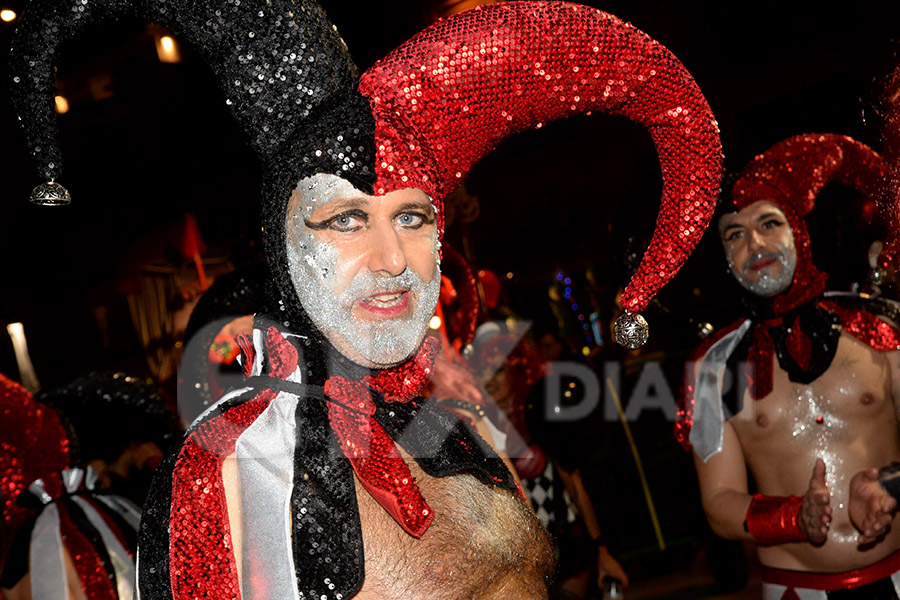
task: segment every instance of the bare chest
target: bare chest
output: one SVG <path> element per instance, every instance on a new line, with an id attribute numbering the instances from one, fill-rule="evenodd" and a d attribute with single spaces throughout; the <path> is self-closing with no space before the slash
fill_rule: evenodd
<path id="1" fill-rule="evenodd" d="M 553 569 L 553 556 L 549 538 L 529 508 L 514 493 L 483 484 L 468 474 L 437 479 L 428 477 L 413 462 L 410 466 L 423 494 L 435 513 L 434 521 L 421 539 L 415 539 L 404 532 L 357 482 L 357 495 L 364 540 L 366 578 L 358 598 L 406 599 L 429 598 L 510 598 L 546 598 L 546 582 Z"/>
<path id="2" fill-rule="evenodd" d="M 778 496 L 805 493 L 816 459 L 825 461 L 827 487 L 833 512 L 829 538 L 823 546 L 787 545 L 762 548 L 759 555 L 768 563 L 803 570 L 844 571 L 867 565 L 897 548 L 898 539 L 893 536 L 866 553 L 859 551 L 856 532 L 849 520 L 847 505 L 850 478 L 860 470 L 887 463 L 900 455 L 900 435 L 893 402 L 892 363 L 897 355 L 881 353 L 843 333 L 835 357 L 826 372 L 810 384 L 791 382 L 775 361 L 773 372 L 773 392 L 761 400 L 754 400 L 746 393 L 742 410 L 730 421 L 738 437 L 749 468 L 761 493 Z"/>
<path id="3" fill-rule="evenodd" d="M 819 445 L 847 440 L 859 435 L 861 427 L 876 424 L 878 420 L 887 417 L 893 418 L 893 403 L 891 395 L 891 372 L 887 357 L 848 335 L 842 333 L 836 354 L 830 367 L 818 378 L 807 385 L 790 381 L 786 372 L 779 367 L 776 359 L 773 370 L 773 391 L 763 399 L 754 400 L 745 392 L 742 411 L 731 420 L 744 445 L 766 444 L 769 440 L 782 446 L 788 439 L 807 445 Z"/>

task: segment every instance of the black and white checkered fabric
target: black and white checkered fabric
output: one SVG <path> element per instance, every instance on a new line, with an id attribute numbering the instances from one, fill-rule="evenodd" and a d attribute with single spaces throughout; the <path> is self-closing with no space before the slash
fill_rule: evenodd
<path id="1" fill-rule="evenodd" d="M 522 485 L 540 521 L 548 530 L 553 531 L 563 525 L 573 523 L 578 517 L 570 498 L 557 474 L 552 461 L 548 460 L 544 471 L 537 477 L 522 480 Z M 565 523 L 557 523 L 558 517 L 565 514 Z M 560 506 L 557 502 L 565 503 Z"/>

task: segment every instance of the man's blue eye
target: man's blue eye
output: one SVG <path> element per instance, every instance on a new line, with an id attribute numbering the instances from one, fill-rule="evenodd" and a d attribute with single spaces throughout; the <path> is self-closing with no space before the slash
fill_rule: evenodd
<path id="1" fill-rule="evenodd" d="M 330 220 L 329 227 L 338 231 L 354 231 L 359 228 L 361 219 L 355 215 L 339 215 Z"/>
<path id="2" fill-rule="evenodd" d="M 423 217 L 420 215 L 409 213 L 404 213 L 399 216 L 399 223 L 404 226 L 412 226 L 410 227 L 421 225 L 424 221 Z"/>

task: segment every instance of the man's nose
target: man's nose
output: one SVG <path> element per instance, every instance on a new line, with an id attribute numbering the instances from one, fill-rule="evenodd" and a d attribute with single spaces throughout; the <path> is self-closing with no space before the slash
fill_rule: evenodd
<path id="1" fill-rule="evenodd" d="M 371 245 L 369 249 L 369 256 L 368 269 L 374 273 L 384 273 L 391 276 L 400 275 L 407 267 L 407 262 L 402 242 L 395 228 L 390 224 L 379 224 L 372 228 L 374 234 L 371 240 Z"/>
<path id="2" fill-rule="evenodd" d="M 748 248 L 752 251 L 756 251 L 766 246 L 765 240 L 763 236 L 760 232 L 755 230 L 751 230 L 749 237 L 748 244 Z"/>

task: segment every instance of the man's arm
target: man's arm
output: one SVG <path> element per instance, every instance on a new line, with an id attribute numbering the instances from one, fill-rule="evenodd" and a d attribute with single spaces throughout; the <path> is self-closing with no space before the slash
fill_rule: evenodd
<path id="1" fill-rule="evenodd" d="M 806 539 L 815 544 L 825 543 L 832 511 L 829 503 L 829 494 L 825 482 L 825 463 L 817 458 L 807 489 L 802 497 L 768 497 L 759 494 L 752 496 L 748 493 L 746 465 L 742 448 L 732 425 L 726 421 L 723 433 L 723 451 L 713 456 L 705 463 L 695 455 L 695 460 L 704 510 L 712 528 L 718 535 L 726 539 L 751 540 L 765 544 L 775 544 Z"/>
<path id="2" fill-rule="evenodd" d="M 848 508 L 851 521 L 860 533 L 859 543 L 864 544 L 876 542 L 885 531 L 897 510 L 900 493 L 900 484 L 897 480 L 900 470 L 895 468 L 893 474 L 889 465 L 880 469 L 874 468 L 858 471 L 851 480 Z M 900 423 L 900 351 L 886 353 L 890 372 L 890 393 L 898 423 Z M 881 319 L 896 327 L 895 323 L 882 316 Z M 894 496 L 887 490 L 893 488 Z"/>
<path id="3" fill-rule="evenodd" d="M 723 431 L 723 451 L 711 457 L 705 462 L 694 453 L 694 460 L 698 477 L 703 508 L 711 527 L 716 534 L 726 539 L 747 540 L 753 539 L 743 526 L 751 500 L 748 490 L 746 465 L 743 451 L 731 424 L 725 421 Z"/>
<path id="4" fill-rule="evenodd" d="M 583 479 L 578 469 L 570 473 L 561 468 L 556 464 L 558 472 L 579 514 L 582 518 L 590 538 L 597 544 L 598 585 L 602 590 L 604 577 L 609 577 L 617 579 L 625 586 L 629 585 L 628 577 L 621 565 L 611 554 L 605 542 L 593 504 L 584 485 Z"/>

